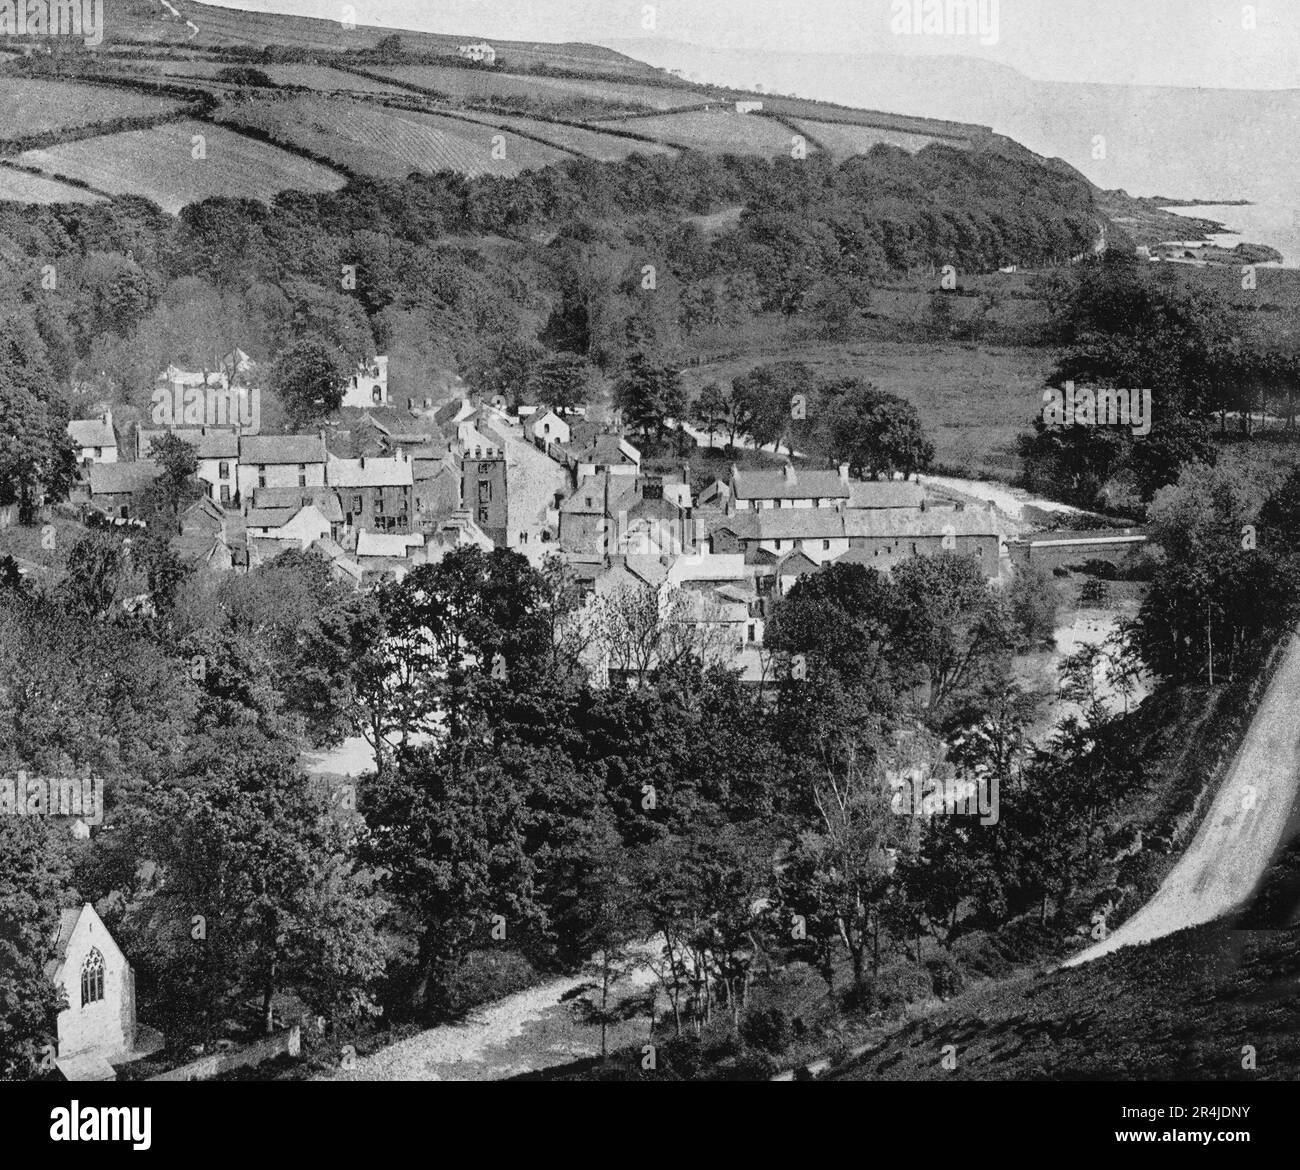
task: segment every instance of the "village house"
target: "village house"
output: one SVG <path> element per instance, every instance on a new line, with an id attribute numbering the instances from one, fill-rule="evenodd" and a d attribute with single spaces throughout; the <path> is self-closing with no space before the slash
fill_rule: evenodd
<path id="1" fill-rule="evenodd" d="M 94 463 L 116 463 L 118 459 L 118 446 L 111 409 L 105 409 L 98 418 L 83 420 L 73 420 L 68 423 L 68 433 L 74 446 L 78 449 L 78 462 L 84 466 Z"/>
<path id="2" fill-rule="evenodd" d="M 327 459 L 326 479 L 330 488 L 336 491 L 342 508 L 344 531 L 366 531 L 411 533 L 413 517 L 414 477 L 412 463 L 403 448 L 391 458 Z"/>
<path id="3" fill-rule="evenodd" d="M 618 550 L 618 534 L 615 521 L 621 511 L 637 501 L 636 481 L 625 476 L 598 475 L 586 478 L 561 504 L 559 510 L 559 540 L 562 551 L 568 558 L 591 562 L 600 560 Z"/>
<path id="4" fill-rule="evenodd" d="M 838 509 L 846 505 L 851 495 L 848 465 L 841 466 L 838 471 L 797 469 L 789 462 L 782 469 L 773 471 L 743 471 L 732 465 L 729 510 L 735 512 L 793 509 Z"/>
<path id="5" fill-rule="evenodd" d="M 544 452 L 550 444 L 568 445 L 572 438 L 572 429 L 569 423 L 553 411 L 548 409 L 531 417 L 524 425 L 524 434 Z"/>
<path id="6" fill-rule="evenodd" d="M 849 562 L 866 563 L 885 573 L 906 558 L 917 555 L 934 555 L 945 551 L 974 556 L 987 577 L 997 577 L 1001 570 L 1001 532 L 992 511 L 978 508 L 831 511 L 824 509 L 742 511 L 726 517 L 708 534 L 713 553 L 743 553 L 747 564 L 771 568 L 792 552 L 799 552 L 817 567 L 849 557 Z"/>
<path id="7" fill-rule="evenodd" d="M 345 389 L 341 406 L 362 408 L 389 405 L 388 370 L 388 356 L 376 356 L 368 362 L 361 363 L 351 377 Z"/>
<path id="8" fill-rule="evenodd" d="M 497 56 L 495 48 L 486 42 L 458 45 L 458 55 L 462 58 L 480 64 L 495 65 Z"/>
<path id="9" fill-rule="evenodd" d="M 425 539 L 422 534 L 381 533 L 362 531 L 358 534 L 355 559 L 361 569 L 363 585 L 372 585 L 388 579 L 401 579 L 424 547 Z"/>
<path id="10" fill-rule="evenodd" d="M 238 489 L 239 437 L 236 429 L 214 427 L 192 428 L 151 429 L 136 427 L 136 459 L 148 459 L 153 441 L 171 434 L 194 446 L 197 452 L 198 463 L 196 477 L 206 485 L 208 497 L 223 506 L 233 506 Z"/>
<path id="11" fill-rule="evenodd" d="M 511 548 L 539 564 L 549 550 L 545 546 L 554 541 L 560 521 L 558 505 L 570 483 L 564 466 L 509 430 L 500 419 L 480 410 L 457 424 L 457 440 L 461 453 L 461 507 L 471 512 L 476 522 L 500 547 Z"/>
<path id="12" fill-rule="evenodd" d="M 640 473 L 641 452 L 619 434 L 604 433 L 596 435 L 586 444 L 571 443 L 562 449 L 575 483 L 596 475 L 635 476 Z"/>
<path id="13" fill-rule="evenodd" d="M 170 541 L 173 551 L 184 561 L 193 563 L 209 571 L 219 572 L 232 570 L 235 562 L 234 548 L 230 525 L 231 516 L 210 499 L 204 498 L 196 501 L 182 512 L 179 521 L 180 533 Z"/>
<path id="14" fill-rule="evenodd" d="M 339 498 L 335 490 L 329 486 L 322 488 L 272 488 L 256 489 L 248 503 L 249 513 L 278 511 L 289 513 L 291 518 L 304 508 L 312 507 L 329 525 L 328 538 L 338 541 L 343 535 L 344 516 Z"/>
<path id="15" fill-rule="evenodd" d="M 251 496 L 259 488 L 325 487 L 325 469 L 327 459 L 324 434 L 296 435 L 241 436 L 239 442 L 237 480 L 240 499 Z"/>
<path id="16" fill-rule="evenodd" d="M 269 539 L 285 544 L 292 543 L 304 551 L 317 540 L 330 537 L 335 526 L 313 505 L 294 504 L 277 507 L 251 507 L 245 516 L 246 533 L 249 540 Z"/>
<path id="17" fill-rule="evenodd" d="M 91 505 L 109 517 L 124 519 L 130 518 L 135 497 L 152 486 L 161 470 L 153 461 L 138 460 L 130 463 L 93 463 L 88 467 L 84 490 Z"/>
<path id="18" fill-rule="evenodd" d="M 52 943 L 52 955 L 45 967 L 45 976 L 65 992 L 67 1005 L 57 1016 L 57 1068 L 70 1081 L 113 1080 L 116 1076 L 113 1065 L 130 1062 L 160 1049 L 163 1038 L 155 1031 L 137 1024 L 134 974 L 127 959 L 92 906 L 88 902 L 81 907 L 62 911 Z"/>

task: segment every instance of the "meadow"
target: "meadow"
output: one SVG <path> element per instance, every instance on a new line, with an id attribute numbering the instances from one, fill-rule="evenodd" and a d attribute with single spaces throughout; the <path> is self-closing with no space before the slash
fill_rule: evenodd
<path id="1" fill-rule="evenodd" d="M 794 134 L 777 120 L 759 116 L 738 114 L 728 105 L 712 109 L 689 111 L 630 119 L 619 123 L 636 132 L 667 143 L 714 153 L 751 154 L 769 156 L 790 153 Z"/>
<path id="2" fill-rule="evenodd" d="M 521 136 L 452 118 L 372 106 L 358 101 L 301 98 L 246 101 L 225 109 L 220 116 L 225 124 L 253 129 L 279 142 L 327 159 L 351 173 L 381 178 L 402 178 L 414 171 L 429 173 L 448 169 L 472 177 L 483 175 L 514 176 L 520 171 L 555 164 L 568 157 L 564 152 Z M 505 157 L 494 157 L 494 147 L 503 145 Z"/>
<path id="3" fill-rule="evenodd" d="M 621 161 L 633 153 L 670 155 L 677 152 L 661 143 L 640 141 L 569 124 L 528 118 L 468 111 L 457 111 L 457 117 L 538 138 L 558 148 L 601 161 Z"/>
<path id="4" fill-rule="evenodd" d="M 164 116 L 183 107 L 181 102 L 132 90 L 72 82 L 49 80 L 37 81 L 8 77 L 0 79 L 0 122 L 9 129 L 3 132 L 8 137 L 27 137 L 44 132 L 80 128 L 125 118 Z"/>
<path id="5" fill-rule="evenodd" d="M 0 166 L 0 201 L 46 205 L 61 203 L 89 203 L 102 201 L 103 197 L 87 190 L 5 166 Z"/>
<path id="6" fill-rule="evenodd" d="M 113 195 L 140 195 L 152 200 L 165 211 L 177 213 L 188 204 L 216 195 L 269 201 L 282 190 L 328 191 L 342 188 L 345 177 L 318 164 L 247 137 L 207 123 L 185 120 L 149 129 L 102 136 L 22 153 L 17 161 L 54 177 L 68 177 L 85 183 L 97 191 Z M 194 159 L 195 136 L 203 136 L 206 157 Z"/>
<path id="7" fill-rule="evenodd" d="M 488 70 L 463 69 L 450 66 L 406 65 L 377 67 L 367 71 L 395 81 L 455 97 L 481 100 L 496 97 L 525 97 L 536 100 L 549 98 L 582 98 L 607 102 L 617 106 L 666 110 L 698 104 L 708 99 L 706 95 L 695 89 L 640 85 L 633 82 L 578 79 L 504 73 Z"/>

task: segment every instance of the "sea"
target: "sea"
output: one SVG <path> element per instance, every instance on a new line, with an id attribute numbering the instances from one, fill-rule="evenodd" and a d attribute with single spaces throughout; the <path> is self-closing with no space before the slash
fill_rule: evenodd
<path id="1" fill-rule="evenodd" d="M 1199 205 L 1167 208 L 1172 212 L 1183 216 L 1213 220 L 1232 230 L 1209 237 L 1213 243 L 1230 249 L 1243 241 L 1270 246 L 1282 254 L 1282 263 L 1260 266 L 1300 268 L 1300 209 L 1270 201 L 1244 205 Z"/>

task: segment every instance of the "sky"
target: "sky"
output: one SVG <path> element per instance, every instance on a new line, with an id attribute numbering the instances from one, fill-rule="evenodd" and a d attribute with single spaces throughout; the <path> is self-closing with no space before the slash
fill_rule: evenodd
<path id="1" fill-rule="evenodd" d="M 977 0 L 994 35 L 983 37 L 957 33 L 910 35 L 894 30 L 905 0 L 351 0 L 358 23 L 502 39 L 595 42 L 635 54 L 639 42 L 653 63 L 672 68 L 674 43 L 756 53 L 930 53 L 972 55 L 1009 65 L 1038 80 L 1263 89 L 1300 87 L 1300 2 L 1284 0 L 1249 5 L 1229 0 Z M 344 0 L 214 0 L 226 7 L 340 19 Z"/>

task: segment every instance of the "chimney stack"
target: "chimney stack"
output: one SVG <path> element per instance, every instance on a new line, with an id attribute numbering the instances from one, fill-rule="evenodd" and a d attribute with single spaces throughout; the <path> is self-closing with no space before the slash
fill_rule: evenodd
<path id="1" fill-rule="evenodd" d="M 794 466 L 791 462 L 786 462 L 783 469 L 784 473 L 785 482 L 792 485 L 796 483 L 796 474 Z"/>
<path id="2" fill-rule="evenodd" d="M 841 482 L 847 485 L 850 481 L 850 465 L 846 463 L 839 464 L 839 475 Z"/>

